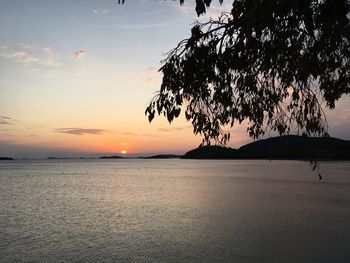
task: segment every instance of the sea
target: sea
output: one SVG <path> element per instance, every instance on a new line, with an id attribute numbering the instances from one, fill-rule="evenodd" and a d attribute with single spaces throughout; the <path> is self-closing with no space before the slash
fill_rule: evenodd
<path id="1" fill-rule="evenodd" d="M 320 162 L 320 170 L 323 180 L 319 180 L 316 172 L 311 169 L 309 163 L 304 161 L 232 160 L 133 159 L 93 160 L 17 160 L 0 162 L 0 263 L 49 262 L 240 262 L 323 263 L 350 262 L 350 162 Z"/>

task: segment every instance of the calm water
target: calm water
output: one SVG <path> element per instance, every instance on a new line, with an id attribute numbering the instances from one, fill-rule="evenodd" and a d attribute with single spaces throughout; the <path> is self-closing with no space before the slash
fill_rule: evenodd
<path id="1" fill-rule="evenodd" d="M 294 161 L 211 161 L 186 160 L 65 160 L 0 162 L 0 262 L 294 262 L 350 262 L 350 162 L 321 163 L 324 180 L 320 182 L 305 162 Z"/>

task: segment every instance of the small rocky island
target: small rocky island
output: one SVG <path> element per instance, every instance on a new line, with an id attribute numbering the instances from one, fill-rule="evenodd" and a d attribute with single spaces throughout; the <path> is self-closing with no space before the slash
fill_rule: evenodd
<path id="1" fill-rule="evenodd" d="M 14 160 L 14 158 L 10 157 L 1 157 L 0 155 L 0 160 Z"/>
<path id="2" fill-rule="evenodd" d="M 125 157 L 115 155 L 113 156 L 104 156 L 98 158 L 100 159 L 121 159 Z"/>

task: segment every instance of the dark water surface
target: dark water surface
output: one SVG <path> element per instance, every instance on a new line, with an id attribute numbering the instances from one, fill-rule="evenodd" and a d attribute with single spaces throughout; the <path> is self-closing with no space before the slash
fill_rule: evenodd
<path id="1" fill-rule="evenodd" d="M 312 173 L 307 163 L 295 161 L 246 161 L 146 160 L 131 159 L 127 160 L 56 160 L 34 161 L 0 161 L 0 262 L 294 262 L 350 262 L 350 162 L 336 162 L 322 163 L 321 171 L 325 180 L 319 181 L 316 174 Z"/>

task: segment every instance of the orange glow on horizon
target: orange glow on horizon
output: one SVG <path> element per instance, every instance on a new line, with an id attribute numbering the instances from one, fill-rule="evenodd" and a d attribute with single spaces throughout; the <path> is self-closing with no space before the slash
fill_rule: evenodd
<path id="1" fill-rule="evenodd" d="M 127 151 L 125 150 L 121 150 L 121 154 L 127 154 Z"/>

